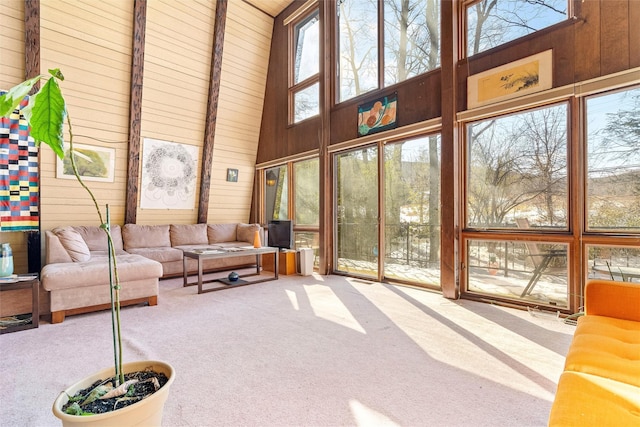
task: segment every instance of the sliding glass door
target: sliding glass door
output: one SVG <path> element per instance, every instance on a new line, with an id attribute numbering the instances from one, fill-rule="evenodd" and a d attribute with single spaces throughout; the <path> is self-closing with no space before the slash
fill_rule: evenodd
<path id="1" fill-rule="evenodd" d="M 336 155 L 336 195 L 337 201 L 335 262 L 336 270 L 378 279 L 378 258 L 379 254 L 378 237 L 379 232 L 378 185 L 378 148 L 374 146 L 355 150 Z"/>
<path id="2" fill-rule="evenodd" d="M 395 142 L 379 142 L 375 145 L 342 153 L 336 155 L 336 236 L 335 265 L 337 271 L 365 276 L 380 280 L 384 279 L 440 287 L 440 135 L 432 135 Z"/>
<path id="3" fill-rule="evenodd" d="M 384 277 L 397 280 L 422 283 L 439 286 L 440 278 L 440 135 L 432 135 L 396 143 L 388 143 L 384 147 Z"/>

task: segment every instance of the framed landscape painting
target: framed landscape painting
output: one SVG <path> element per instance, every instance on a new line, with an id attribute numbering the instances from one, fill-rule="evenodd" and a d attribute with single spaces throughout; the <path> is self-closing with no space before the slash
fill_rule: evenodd
<path id="1" fill-rule="evenodd" d="M 114 182 L 115 158 L 115 149 L 111 148 L 79 144 L 73 144 L 74 158 L 78 172 L 82 179 L 88 181 Z M 72 168 L 69 149 L 67 149 L 63 160 L 57 157 L 56 174 L 56 178 L 69 179 L 76 179 Z"/>
<path id="2" fill-rule="evenodd" d="M 467 77 L 467 108 L 469 109 L 545 90 L 552 88 L 552 49 L 543 52 Z"/>

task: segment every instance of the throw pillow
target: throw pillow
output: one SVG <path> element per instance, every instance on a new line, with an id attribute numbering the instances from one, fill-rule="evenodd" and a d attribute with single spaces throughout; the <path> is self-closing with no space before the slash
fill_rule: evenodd
<path id="1" fill-rule="evenodd" d="M 245 224 L 239 223 L 237 226 L 237 241 L 244 242 L 253 243 L 254 241 L 255 231 L 259 230 L 260 226 L 257 224 Z"/>
<path id="2" fill-rule="evenodd" d="M 51 231 L 58 237 L 61 243 L 73 261 L 78 262 L 88 261 L 91 257 L 89 248 L 79 233 L 70 227 L 59 227 Z"/>

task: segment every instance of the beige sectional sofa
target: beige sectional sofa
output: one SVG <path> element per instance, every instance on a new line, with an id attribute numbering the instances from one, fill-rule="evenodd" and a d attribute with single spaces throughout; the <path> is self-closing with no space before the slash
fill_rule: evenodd
<path id="1" fill-rule="evenodd" d="M 112 236 L 116 253 L 120 280 L 122 305 L 145 303 L 152 306 L 157 304 L 159 278 L 183 275 L 182 250 L 210 246 L 224 247 L 245 246 L 253 243 L 256 229 L 262 235 L 263 229 L 257 224 L 231 224 L 149 225 L 127 224 L 122 227 L 116 225 L 112 226 Z M 96 226 L 58 227 L 45 232 L 45 265 L 41 272 L 41 285 L 50 295 L 52 323 L 61 323 L 65 316 L 110 308 L 110 302 L 107 241 L 105 232 Z M 202 265 L 205 271 L 227 270 L 255 265 L 256 257 L 250 256 L 208 260 Z M 196 261 L 189 259 L 187 266 L 189 273 L 197 272 Z"/>

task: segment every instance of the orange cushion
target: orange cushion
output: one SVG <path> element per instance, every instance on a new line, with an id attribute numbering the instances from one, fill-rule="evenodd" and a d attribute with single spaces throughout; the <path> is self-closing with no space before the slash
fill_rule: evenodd
<path id="1" fill-rule="evenodd" d="M 640 322 L 631 321 L 599 316 L 588 315 L 579 318 L 578 323 L 573 340 L 566 358 L 565 371 L 575 371 L 597 375 L 640 387 Z"/>
<path id="2" fill-rule="evenodd" d="M 592 279 L 587 282 L 585 290 L 585 311 L 587 315 L 593 315 L 606 316 L 629 320 L 640 321 L 640 284 L 631 282 L 624 282 L 596 279 Z"/>
<path id="3" fill-rule="evenodd" d="M 570 426 L 591 427 L 611 427 L 634 426 L 640 425 L 640 389 L 633 386 L 597 376 L 575 372 L 564 372 L 560 378 L 554 402 L 551 411 L 548 425 L 551 427 Z"/>

